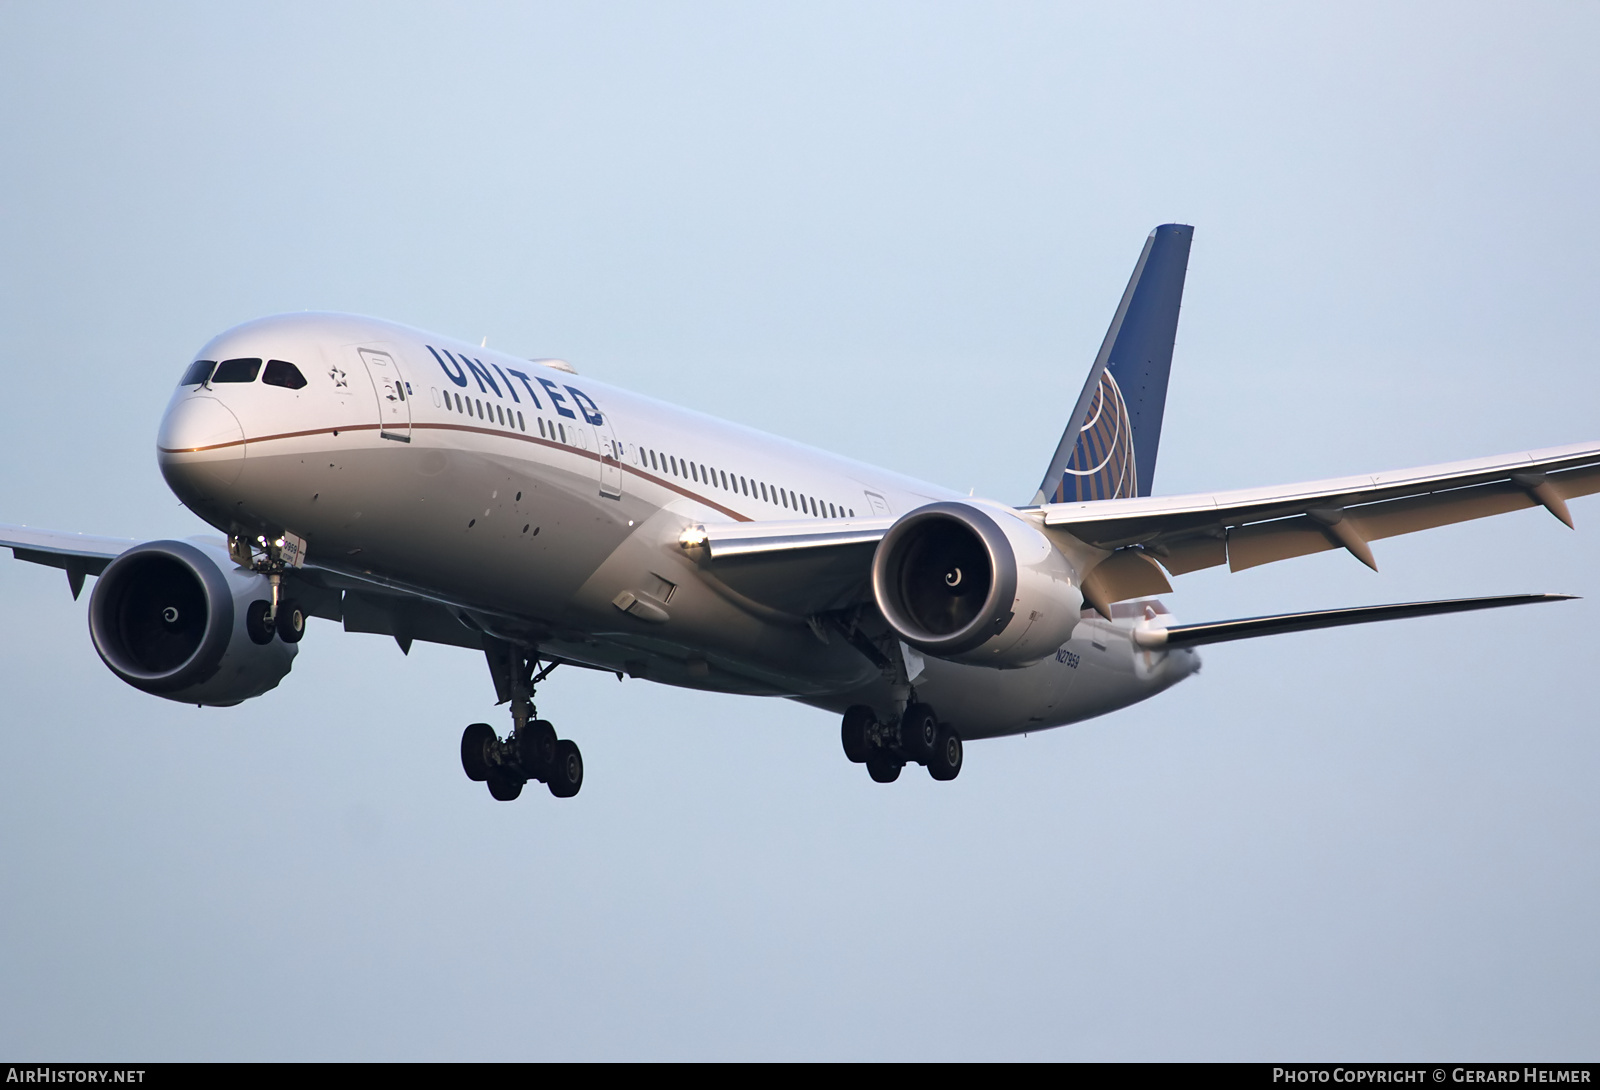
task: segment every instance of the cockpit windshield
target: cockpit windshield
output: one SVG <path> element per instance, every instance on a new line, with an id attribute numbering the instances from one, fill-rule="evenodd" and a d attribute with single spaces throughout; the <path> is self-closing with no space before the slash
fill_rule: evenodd
<path id="1" fill-rule="evenodd" d="M 307 381 L 296 366 L 290 362 L 274 359 L 267 363 L 262 381 L 266 384 L 297 390 L 307 385 Z"/>
<path id="2" fill-rule="evenodd" d="M 255 381 L 262 364 L 261 358 L 237 358 L 223 361 L 218 364 L 211 381 L 215 383 L 247 383 Z"/>
<path id="3" fill-rule="evenodd" d="M 209 379 L 213 370 L 216 366 L 216 362 L 208 360 L 197 360 L 189 366 L 180 382 L 180 386 L 197 386 L 205 384 Z"/>
<path id="4" fill-rule="evenodd" d="M 296 365 L 287 361 L 274 359 L 267 362 L 263 373 L 261 358 L 236 358 L 218 362 L 208 360 L 193 361 L 184 374 L 179 386 L 201 386 L 210 383 L 253 383 L 259 374 L 264 384 L 295 390 L 305 388 L 307 380 Z"/>

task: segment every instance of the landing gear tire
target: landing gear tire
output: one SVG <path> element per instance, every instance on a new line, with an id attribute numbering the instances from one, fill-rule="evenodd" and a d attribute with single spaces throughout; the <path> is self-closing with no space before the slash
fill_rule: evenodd
<path id="1" fill-rule="evenodd" d="M 947 727 L 940 729 L 934 752 L 927 763 L 929 774 L 937 781 L 952 781 L 959 775 L 963 761 L 964 749 L 959 734 Z"/>
<path id="2" fill-rule="evenodd" d="M 495 800 L 505 802 L 514 800 L 520 795 L 524 781 L 498 772 L 489 776 L 487 780 L 489 792 Z"/>
<path id="3" fill-rule="evenodd" d="M 880 783 L 891 783 L 898 779 L 902 766 L 900 762 L 885 752 L 879 751 L 871 754 L 866 758 L 865 762 L 869 775 L 873 781 Z"/>
<path id="4" fill-rule="evenodd" d="M 287 644 L 297 644 L 303 637 L 305 628 L 305 614 L 300 605 L 292 600 L 286 600 L 280 604 L 275 623 L 276 632 L 280 639 Z"/>
<path id="5" fill-rule="evenodd" d="M 548 788 L 556 798 L 571 798 L 580 791 L 583 780 L 583 762 L 578 746 L 570 740 L 562 739 L 555 743 L 555 756 L 548 773 Z"/>
<path id="6" fill-rule="evenodd" d="M 265 645 L 271 642 L 274 634 L 273 627 L 267 624 L 266 616 L 272 605 L 268 600 L 256 600 L 249 605 L 246 615 L 246 625 L 247 633 L 252 642 L 259 645 Z"/>
<path id="7" fill-rule="evenodd" d="M 907 757 L 931 767 L 939 742 L 940 726 L 932 708 L 928 705 L 918 703 L 907 706 L 902 722 L 901 743 Z"/>
<path id="8" fill-rule="evenodd" d="M 536 720 L 529 723 L 523 730 L 518 732 L 518 759 L 524 771 L 532 778 L 546 780 L 555 761 L 558 741 L 554 728 L 548 721 Z"/>
<path id="9" fill-rule="evenodd" d="M 871 750 L 870 730 L 876 721 L 872 709 L 864 705 L 853 705 L 844 714 L 841 730 L 842 745 L 846 756 L 852 763 L 865 763 Z"/>
<path id="10" fill-rule="evenodd" d="M 464 771 L 469 779 L 476 782 L 482 782 L 489 779 L 491 768 L 486 751 L 489 745 L 497 740 L 496 732 L 487 724 L 475 723 L 468 726 L 464 731 L 461 742 L 461 760 Z"/>

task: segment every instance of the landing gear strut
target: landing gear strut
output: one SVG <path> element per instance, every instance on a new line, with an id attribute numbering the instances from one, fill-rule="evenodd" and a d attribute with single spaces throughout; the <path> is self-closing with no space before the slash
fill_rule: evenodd
<path id="1" fill-rule="evenodd" d="M 841 738 L 846 757 L 856 763 L 864 763 L 871 778 L 880 784 L 896 781 L 905 763 L 923 764 L 935 781 L 955 780 L 963 765 L 963 746 L 959 734 L 950 726 L 939 722 L 933 709 L 928 705 L 911 701 L 897 722 L 882 723 L 870 706 L 855 705 L 846 710 L 841 727 Z"/>
<path id="2" fill-rule="evenodd" d="M 556 798 L 571 798 L 579 792 L 583 778 L 582 756 L 575 742 L 558 738 L 551 723 L 538 718 L 533 701 L 535 687 L 559 665 L 553 661 L 540 670 L 538 656 L 523 648 L 497 642 L 488 651 L 489 663 L 502 701 L 511 703 L 512 732 L 503 740 L 488 723 L 469 724 L 462 736 L 461 755 L 463 769 L 470 780 L 486 783 L 492 797 L 502 802 L 518 798 L 525 783 L 531 780 L 543 781 Z"/>

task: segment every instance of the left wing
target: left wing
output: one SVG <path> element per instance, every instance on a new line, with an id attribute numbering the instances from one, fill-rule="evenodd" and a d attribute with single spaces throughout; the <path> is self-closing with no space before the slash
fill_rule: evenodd
<path id="1" fill-rule="evenodd" d="M 1600 444 L 1588 443 L 1384 473 L 1283 486 L 1171 497 L 1148 497 L 1043 506 L 1045 526 L 1061 529 L 1087 544 L 1111 551 L 1136 545 L 1174 575 L 1225 563 L 1234 570 L 1341 547 L 1376 570 L 1369 541 L 1542 505 L 1570 528 L 1573 524 L 1565 500 L 1600 491 Z"/>

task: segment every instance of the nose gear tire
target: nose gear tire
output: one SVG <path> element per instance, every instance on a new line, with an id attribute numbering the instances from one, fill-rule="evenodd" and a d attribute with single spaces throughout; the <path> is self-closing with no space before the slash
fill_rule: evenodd
<path id="1" fill-rule="evenodd" d="M 274 634 L 273 627 L 266 623 L 266 616 L 272 605 L 266 600 L 256 600 L 249 605 L 246 615 L 246 632 L 253 643 L 263 646 L 270 643 Z"/>
<path id="2" fill-rule="evenodd" d="M 305 627 L 305 614 L 300 605 L 291 599 L 280 604 L 275 624 L 277 634 L 286 644 L 297 644 L 303 636 Z"/>

